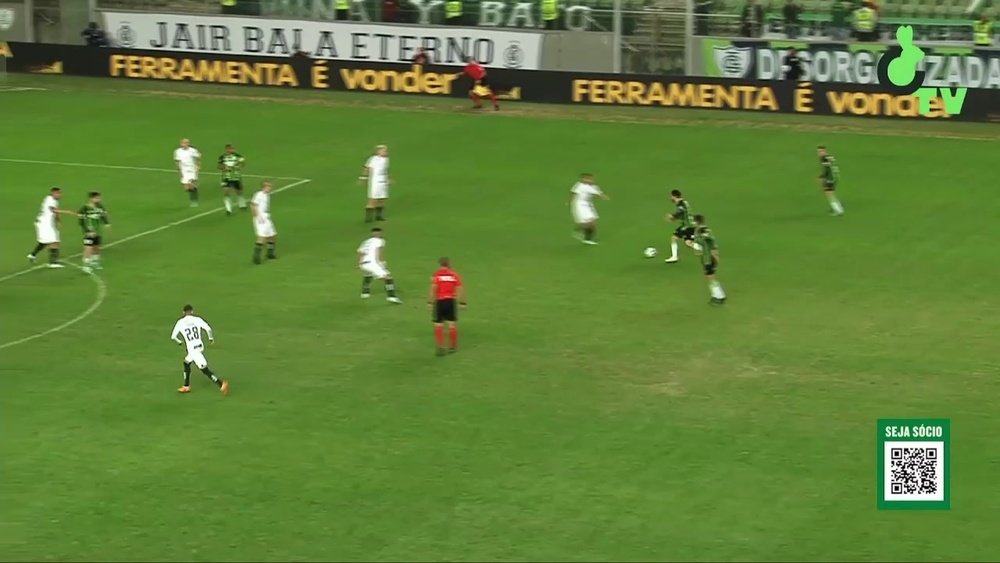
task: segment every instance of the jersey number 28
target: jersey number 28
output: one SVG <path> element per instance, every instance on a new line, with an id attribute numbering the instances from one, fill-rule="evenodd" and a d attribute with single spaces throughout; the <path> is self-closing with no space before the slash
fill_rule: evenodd
<path id="1" fill-rule="evenodd" d="M 190 327 L 185 329 L 184 328 L 184 332 L 185 338 L 189 341 L 195 341 L 200 339 L 200 329 L 197 327 Z"/>

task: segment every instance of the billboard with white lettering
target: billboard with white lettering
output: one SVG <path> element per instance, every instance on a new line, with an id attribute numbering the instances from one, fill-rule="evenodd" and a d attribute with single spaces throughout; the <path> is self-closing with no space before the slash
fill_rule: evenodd
<path id="1" fill-rule="evenodd" d="M 302 51 L 311 58 L 365 62 L 394 63 L 410 61 L 419 47 L 425 49 L 434 64 L 461 65 L 465 56 L 472 56 L 487 67 L 538 70 L 541 60 L 542 34 L 538 32 L 480 28 L 404 26 L 355 22 L 333 22 L 265 19 L 261 18 L 110 12 L 104 12 L 106 29 L 117 47 L 139 49 L 222 54 L 226 55 L 286 57 Z"/>
<path id="2" fill-rule="evenodd" d="M 780 80 L 784 78 L 783 59 L 793 47 L 802 61 L 803 75 L 799 80 L 824 83 L 861 84 L 879 84 L 876 69 L 882 55 L 891 45 L 887 43 L 842 43 L 772 40 L 735 40 L 705 37 L 695 38 L 692 74 L 706 76 L 740 79 L 767 80 Z M 975 48 L 971 46 L 948 46 L 920 44 L 926 55 L 917 68 L 926 72 L 925 86 L 1000 89 L 1000 50 Z"/>

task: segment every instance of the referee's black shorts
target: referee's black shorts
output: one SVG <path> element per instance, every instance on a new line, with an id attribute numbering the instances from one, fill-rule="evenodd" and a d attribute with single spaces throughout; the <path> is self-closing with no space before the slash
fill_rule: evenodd
<path id="1" fill-rule="evenodd" d="M 433 309 L 433 323 L 452 322 L 456 322 L 458 308 L 455 299 L 442 299 L 440 300 L 436 300 Z"/>

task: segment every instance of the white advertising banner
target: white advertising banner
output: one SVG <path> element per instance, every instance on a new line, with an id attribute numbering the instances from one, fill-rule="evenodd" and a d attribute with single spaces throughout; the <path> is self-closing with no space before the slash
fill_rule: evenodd
<path id="1" fill-rule="evenodd" d="M 357 22 L 332 22 L 240 17 L 111 12 L 103 12 L 106 29 L 117 46 L 134 49 L 227 54 L 231 55 L 287 57 L 297 52 L 303 52 L 313 58 L 388 63 L 410 62 L 417 48 L 424 48 L 436 64 L 461 65 L 465 56 L 472 56 L 487 67 L 538 70 L 541 60 L 542 34 L 538 32 L 505 30 L 493 28 L 466 28 L 430 26 L 406 26 Z"/>

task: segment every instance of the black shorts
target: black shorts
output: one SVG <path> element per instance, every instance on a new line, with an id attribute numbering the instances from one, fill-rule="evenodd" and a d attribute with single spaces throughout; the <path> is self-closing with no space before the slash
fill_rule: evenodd
<path id="1" fill-rule="evenodd" d="M 83 239 L 83 245 L 88 247 L 93 246 L 100 246 L 102 242 L 102 238 L 98 235 L 90 236 L 85 235 Z"/>
<path id="2" fill-rule="evenodd" d="M 688 226 L 690 227 L 679 227 L 674 231 L 673 235 L 679 239 L 689 241 L 694 241 L 695 229 L 696 228 Z"/>
<path id="3" fill-rule="evenodd" d="M 222 188 L 229 188 L 233 189 L 238 192 L 242 193 L 242 184 L 241 180 L 222 180 Z"/>
<path id="4" fill-rule="evenodd" d="M 836 187 L 836 181 L 824 180 L 823 183 L 823 190 L 826 191 L 835 191 Z"/>
<path id="5" fill-rule="evenodd" d="M 433 309 L 433 323 L 452 322 L 456 322 L 458 309 L 455 299 L 444 299 L 435 301 Z"/>
<path id="6" fill-rule="evenodd" d="M 718 263 L 713 257 L 709 263 L 703 263 L 704 272 L 706 276 L 714 275 L 717 269 Z"/>

